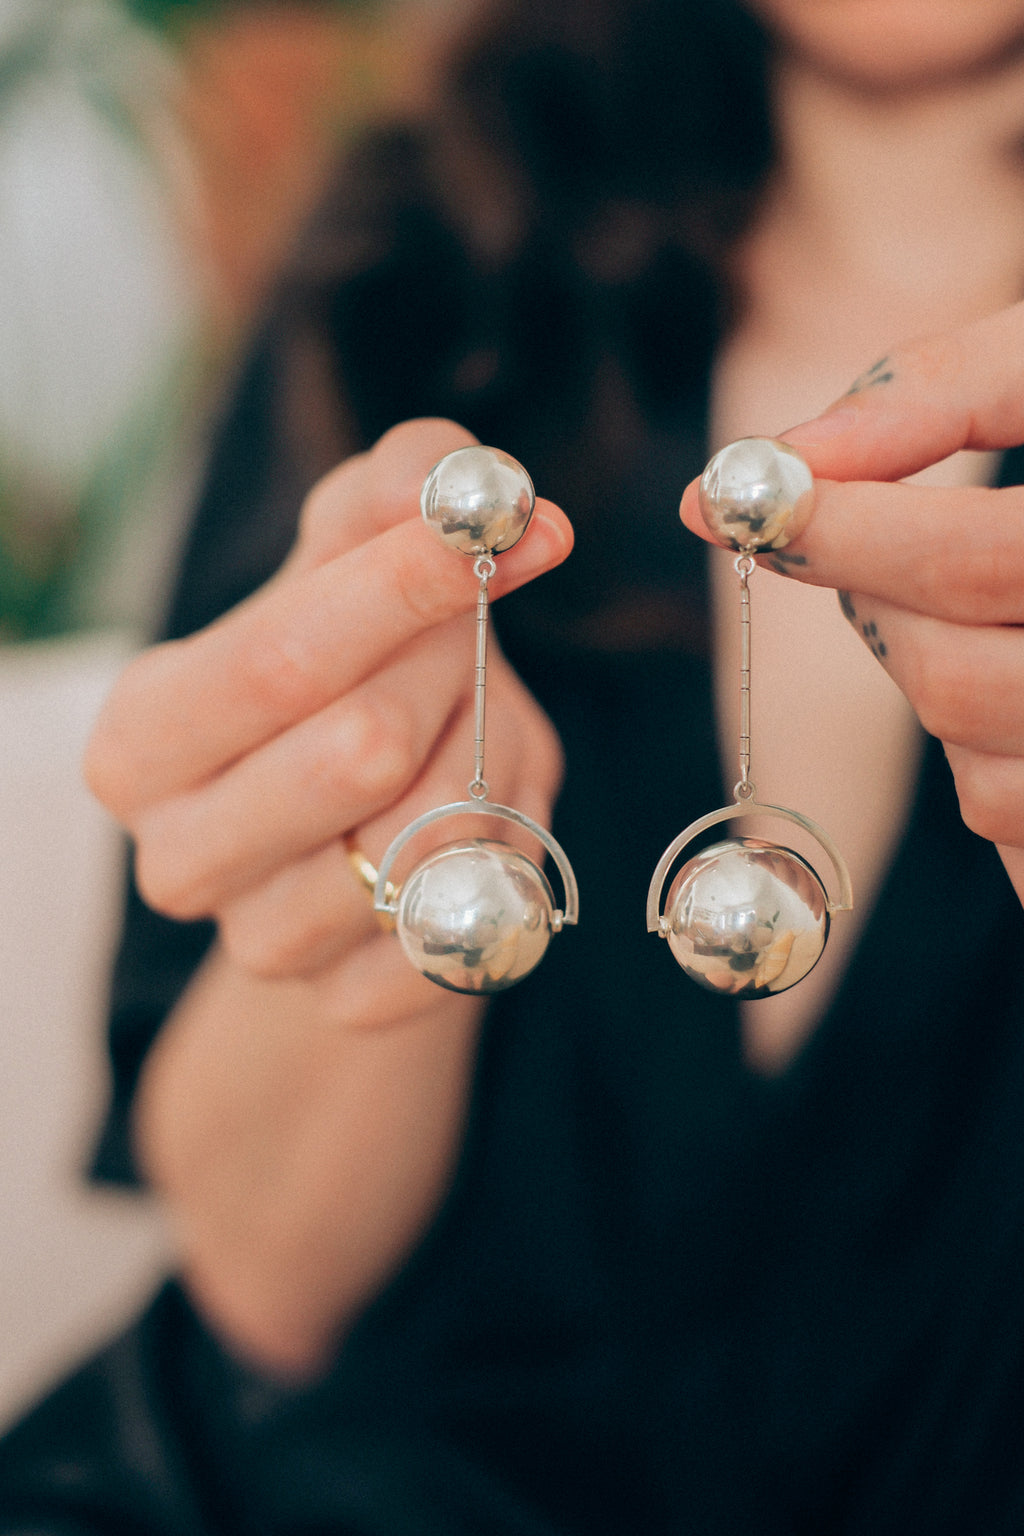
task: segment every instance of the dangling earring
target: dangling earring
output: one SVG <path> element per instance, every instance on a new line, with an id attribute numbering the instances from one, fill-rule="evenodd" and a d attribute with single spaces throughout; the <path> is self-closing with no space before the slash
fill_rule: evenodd
<path id="1" fill-rule="evenodd" d="M 531 520 L 535 498 L 531 478 L 516 460 L 496 449 L 474 446 L 452 452 L 433 467 L 422 488 L 421 509 L 425 521 L 447 546 L 473 557 L 478 584 L 476 657 L 474 775 L 468 786 L 469 799 L 439 807 L 417 818 L 392 841 L 377 871 L 374 899 L 376 912 L 390 916 L 407 957 L 426 977 L 449 990 L 473 994 L 499 992 L 528 975 L 544 957 L 552 933 L 578 921 L 578 887 L 569 860 L 553 836 L 519 810 L 489 801 L 484 773 L 488 584 L 496 569 L 495 556 L 517 544 Z M 395 891 L 389 874 L 401 849 L 423 829 L 444 818 L 470 814 L 499 818 L 527 829 L 551 855 L 564 888 L 564 909 L 558 909 L 547 877 L 531 859 L 507 842 L 467 837 L 448 843 L 423 857 Z"/>
<path id="2" fill-rule="evenodd" d="M 812 504 L 813 478 L 805 462 L 784 442 L 748 437 L 723 448 L 707 465 L 700 486 L 700 507 L 707 526 L 716 537 L 740 552 L 734 564 L 739 577 L 741 634 L 739 779 L 734 788 L 734 803 L 693 821 L 666 849 L 654 873 L 648 894 L 647 927 L 667 939 L 676 959 L 687 975 L 708 989 L 745 999 L 761 998 L 788 989 L 807 975 L 824 951 L 832 914 L 853 907 L 849 871 L 835 843 L 821 827 L 797 811 L 758 803 L 750 772 L 750 578 L 756 568 L 754 555 L 785 546 L 805 526 Z M 684 849 L 700 834 L 718 823 L 753 814 L 794 822 L 814 838 L 832 862 L 840 897 L 832 902 L 812 865 L 790 848 L 740 836 L 714 844 L 691 858 L 673 879 L 662 915 L 661 896 L 667 875 Z"/>

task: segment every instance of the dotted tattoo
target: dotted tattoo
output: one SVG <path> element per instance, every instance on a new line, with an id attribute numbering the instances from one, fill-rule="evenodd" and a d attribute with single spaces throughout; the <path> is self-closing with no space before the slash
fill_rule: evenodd
<path id="1" fill-rule="evenodd" d="M 879 636 L 877 625 L 874 621 L 861 623 L 862 633 L 876 659 L 884 661 L 888 654 L 888 650 L 886 644 Z"/>

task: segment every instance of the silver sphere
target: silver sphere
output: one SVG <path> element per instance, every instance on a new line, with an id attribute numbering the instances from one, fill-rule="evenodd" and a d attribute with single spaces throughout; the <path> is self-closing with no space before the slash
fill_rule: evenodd
<path id="1" fill-rule="evenodd" d="M 453 451 L 436 464 L 426 478 L 420 495 L 423 518 L 445 544 L 469 555 L 488 555 L 510 549 L 524 534 L 531 519 L 535 502 L 534 486 L 525 469 L 510 455 L 489 447 L 471 446 Z"/>
<path id="2" fill-rule="evenodd" d="M 699 505 L 708 530 L 723 543 L 743 552 L 755 553 L 782 548 L 806 528 L 813 506 L 813 477 L 802 457 L 786 444 L 773 439 L 751 437 L 738 440 L 719 451 L 706 466 L 699 488 Z"/>
<path id="3" fill-rule="evenodd" d="M 452 991 L 475 994 L 501 991 L 528 975 L 543 958 L 551 936 L 555 903 L 551 886 L 542 871 L 526 856 L 506 843 L 468 838 L 444 846 L 423 858 L 407 877 L 399 894 L 396 930 L 407 957 L 427 978 Z"/>
<path id="4" fill-rule="evenodd" d="M 737 838 L 714 844 L 684 864 L 669 889 L 663 925 L 673 954 L 687 975 L 708 989 L 742 998 L 760 998 L 788 989 L 808 974 L 822 954 L 830 925 L 827 895 L 814 869 L 792 850 L 751 838 Z"/>

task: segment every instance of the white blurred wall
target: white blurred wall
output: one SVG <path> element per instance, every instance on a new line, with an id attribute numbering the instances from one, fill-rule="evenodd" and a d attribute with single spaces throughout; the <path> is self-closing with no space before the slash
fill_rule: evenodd
<path id="1" fill-rule="evenodd" d="M 115 0 L 0 0 L 0 510 L 7 528 L 44 541 L 48 522 L 76 522 L 74 585 L 60 616 L 67 628 L 88 622 L 94 629 L 58 640 L 0 643 L 0 1428 L 135 1310 L 165 1271 L 169 1246 L 159 1215 L 145 1199 L 91 1189 L 81 1177 L 106 1092 L 104 1030 L 106 978 L 119 921 L 123 850 L 119 834 L 83 789 L 79 766 L 84 742 L 102 699 L 155 613 L 195 480 L 196 453 L 186 442 L 186 364 L 202 326 L 201 286 L 176 219 L 175 199 L 187 174 L 173 119 L 174 60 L 155 38 L 132 24 Z M 11 614 L 0 613 L 0 632 L 19 632 Z"/>
<path id="2" fill-rule="evenodd" d="M 103 1040 L 106 976 L 118 924 L 123 858 L 121 838 L 81 784 L 79 765 L 84 741 L 103 697 L 132 646 L 123 635 L 94 636 L 0 650 L 0 1427 L 134 1311 L 164 1272 L 170 1249 L 159 1213 L 146 1198 L 89 1190 L 80 1175 L 106 1092 Z"/>

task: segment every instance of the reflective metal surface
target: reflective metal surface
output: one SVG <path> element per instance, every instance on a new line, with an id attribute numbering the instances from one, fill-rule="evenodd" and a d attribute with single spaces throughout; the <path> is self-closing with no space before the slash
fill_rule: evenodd
<path id="1" fill-rule="evenodd" d="M 810 972 L 824 949 L 829 927 L 828 901 L 820 879 L 810 865 L 792 850 L 751 838 L 737 838 L 713 844 L 682 867 L 669 889 L 662 929 L 680 966 L 692 979 L 711 990 L 744 998 L 759 998 L 789 989 Z"/>
<path id="2" fill-rule="evenodd" d="M 714 536 L 735 549 L 753 553 L 782 548 L 805 528 L 813 507 L 813 476 L 803 459 L 783 442 L 765 438 L 744 438 L 724 447 L 709 461 L 700 482 L 699 500 L 703 519 Z"/>
<path id="3" fill-rule="evenodd" d="M 398 897 L 396 929 L 408 959 L 429 979 L 453 991 L 476 994 L 501 991 L 529 974 L 543 957 L 553 930 L 554 895 L 544 873 L 523 854 L 506 843 L 480 839 L 467 839 L 445 845 L 420 861 L 405 880 Z"/>
<path id="4" fill-rule="evenodd" d="M 530 521 L 535 501 L 533 484 L 525 469 L 514 458 L 498 449 L 472 445 L 449 454 L 435 465 L 425 480 L 421 495 L 421 509 L 424 520 L 448 546 L 470 555 L 493 554 L 509 549 L 523 536 Z"/>

